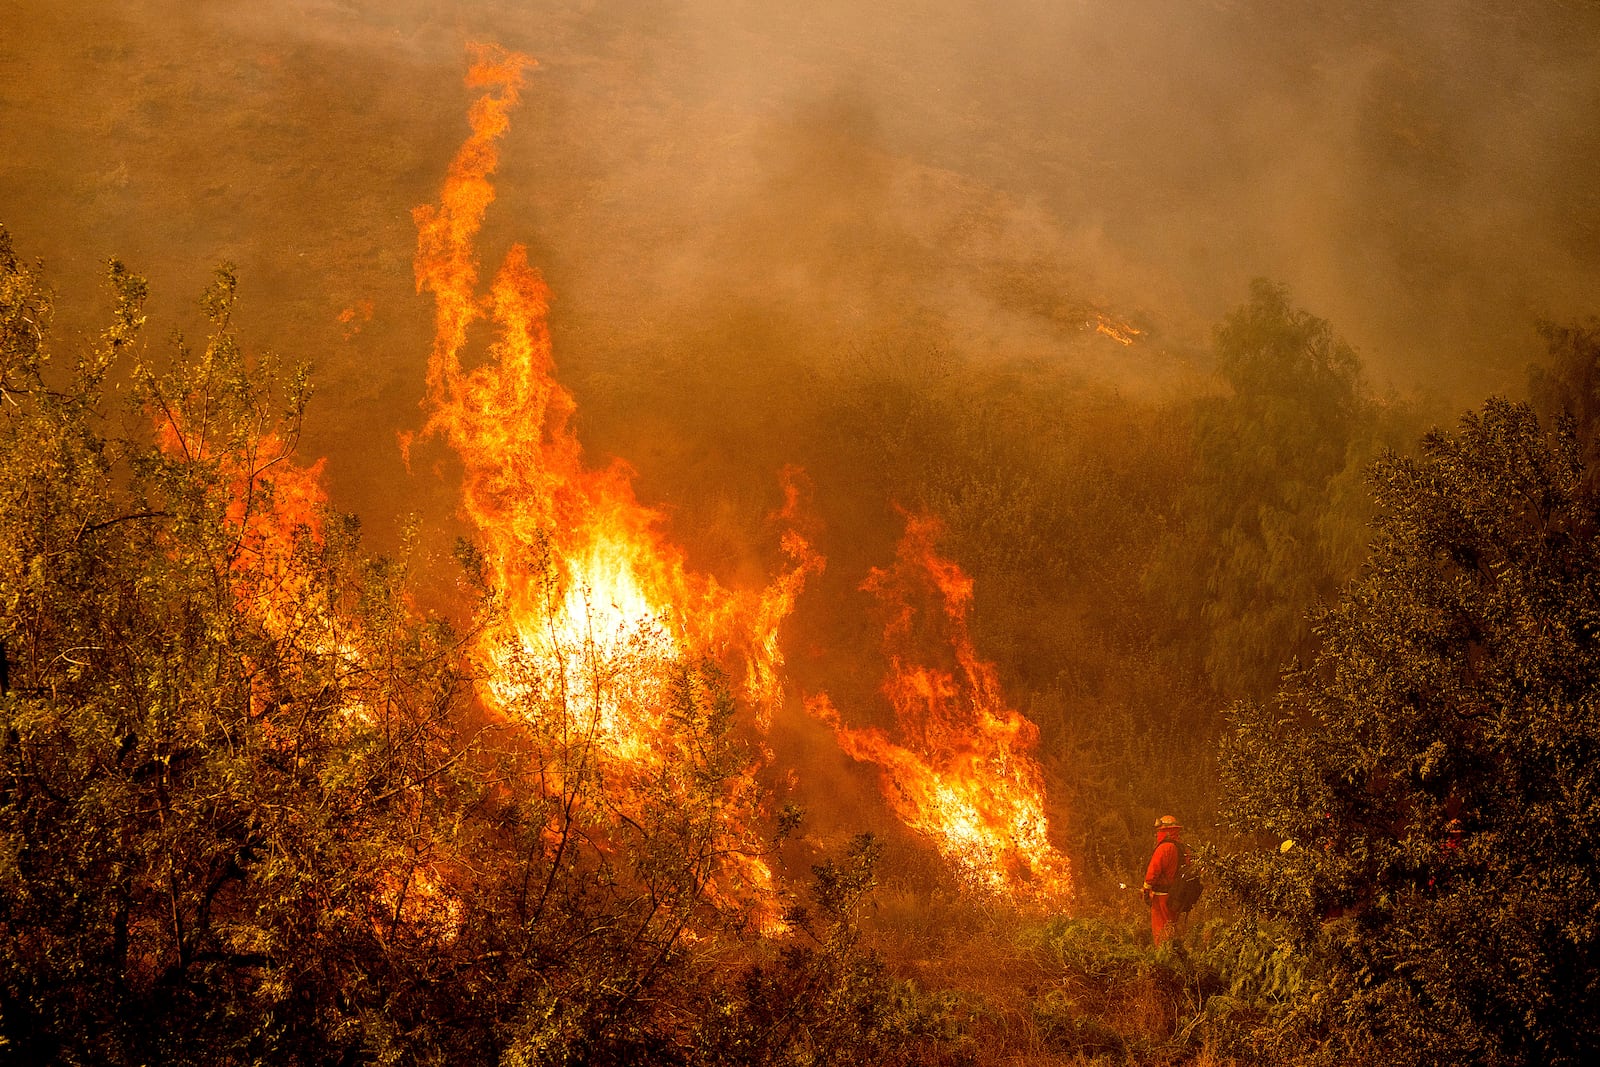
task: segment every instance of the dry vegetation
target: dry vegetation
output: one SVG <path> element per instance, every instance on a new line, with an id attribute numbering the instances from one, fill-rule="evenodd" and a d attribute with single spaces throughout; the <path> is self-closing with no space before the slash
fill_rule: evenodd
<path id="1" fill-rule="evenodd" d="M 1596 328 L 1548 327 L 1533 390 L 1543 424 L 1492 405 L 1462 438 L 1421 433 L 1455 414 L 1437 400 L 1382 394 L 1369 375 L 1471 365 L 1428 387 L 1477 406 L 1480 381 L 1504 389 L 1541 350 L 1526 309 L 1566 316 L 1592 302 L 1593 14 L 1563 4 L 1536 17 L 1458 4 L 1446 33 L 1424 15 L 1366 2 L 1278 24 L 1272 3 L 1218 4 L 1171 36 L 1151 15 L 949 11 L 912 33 L 893 6 L 811 5 L 753 20 L 725 5 L 549 5 L 533 44 L 543 63 L 485 245 L 526 239 L 557 290 L 553 322 L 585 449 L 637 467 L 635 489 L 698 571 L 747 590 L 782 568 L 772 522 L 783 467 L 805 469 L 805 532 L 826 560 L 784 624 L 788 692 L 766 736 L 728 722 L 725 678 L 699 662 L 674 673 L 693 803 L 657 794 L 646 818 L 620 808 L 598 772 L 552 814 L 548 781 L 585 764 L 584 746 L 508 732 L 475 692 L 467 649 L 484 625 L 481 546 L 454 553 L 457 462 L 424 441 L 408 470 L 388 442 L 417 426 L 427 323 L 412 282 L 413 205 L 427 201 L 460 134 L 462 35 L 436 4 L 299 3 L 244 12 L 151 1 L 34 4 L 0 42 L 1 191 L 30 248 L 0 253 L 0 504 L 0 1062 L 1134 1064 L 1571 1062 L 1596 989 L 1590 859 L 1563 827 L 1592 827 L 1594 705 L 1586 587 L 1558 576 L 1593 572 Z M 940 551 L 974 579 L 971 638 L 1039 734 L 1053 843 L 1072 860 L 1078 896 L 1062 914 L 1015 908 L 977 895 L 886 809 L 873 768 L 849 761 L 800 698 L 824 691 L 858 724 L 885 724 L 883 616 L 861 583 L 891 559 L 907 512 L 940 517 Z M 770 747 L 758 827 L 797 918 L 781 936 L 706 891 L 734 770 Z M 1212 863 L 1208 894 L 1177 944 L 1155 949 L 1137 892 L 1155 815 L 1178 811 Z M 1388 662 L 1363 650 L 1397 643 L 1344 599 L 1377 561 L 1462 619 L 1438 658 Z M 162 401 L 210 419 L 229 453 L 176 460 L 149 431 Z M 182 300 L 212 262 L 240 263 L 188 353 L 144 340 L 195 319 Z M 316 353 L 325 405 L 265 372 L 267 346 Z M 242 609 L 238 589 L 312 591 L 291 629 Z M 325 453 L 332 509 L 280 515 L 294 478 Z M 84 297 L 111 251 L 153 275 L 153 292 L 119 271 L 109 318 Z M 1534 536 L 1495 511 L 1525 474 L 1539 485 Z M 530 4 L 484 0 L 477 14 L 524 44 Z M 1448 816 L 1471 821 L 1470 864 L 1439 861 Z M 290 551 L 237 562 L 263 514 Z M 1451 717 L 1486 702 L 1511 711 L 1480 732 Z M 69 296 L 58 310 L 29 257 L 37 247 Z M 1483 578 L 1537 570 L 1522 601 Z M 1402 529 L 1372 554 L 1378 514 L 1408 516 Z M 238 470 L 271 487 L 237 513 Z M 1555 457 L 1533 472 L 1496 465 L 1509 453 Z M 1452 601 L 1427 582 L 1440 573 L 1474 594 Z"/>

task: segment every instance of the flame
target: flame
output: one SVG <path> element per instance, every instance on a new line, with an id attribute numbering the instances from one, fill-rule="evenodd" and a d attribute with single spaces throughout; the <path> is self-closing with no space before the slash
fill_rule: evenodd
<path id="1" fill-rule="evenodd" d="M 306 467 L 292 463 L 275 437 L 270 435 L 261 443 L 280 456 L 269 472 L 236 472 L 227 515 L 230 525 L 239 531 L 240 565 L 248 558 L 251 565 L 240 568 L 241 580 L 236 587 L 241 597 L 252 600 L 268 628 L 280 633 L 288 632 L 310 609 L 308 578 L 293 560 L 297 538 L 306 537 L 313 546 L 320 546 L 323 539 L 323 513 L 329 499 L 322 483 L 323 458 Z M 265 507 L 253 500 L 265 491 L 268 497 Z"/>
<path id="2" fill-rule="evenodd" d="M 1113 318 L 1102 313 L 1096 313 L 1093 325 L 1097 333 L 1104 335 L 1125 346 L 1130 346 L 1143 336 L 1143 331 L 1126 321 Z"/>
<path id="3" fill-rule="evenodd" d="M 215 463 L 226 502 L 224 523 L 232 538 L 228 576 L 238 604 L 279 636 L 300 628 L 312 613 L 307 575 L 295 564 L 294 555 L 302 539 L 319 548 L 323 539 L 323 513 L 329 499 L 322 483 L 323 458 L 303 467 L 290 459 L 291 449 L 275 434 L 267 431 L 241 448 L 215 449 L 210 438 L 190 433 L 175 410 L 162 412 L 156 426 L 156 443 L 166 455 L 196 463 Z"/>
<path id="4" fill-rule="evenodd" d="M 369 903 L 371 927 L 380 939 L 387 941 L 403 929 L 410 936 L 439 945 L 449 945 L 459 936 L 464 916 L 464 904 L 452 885 L 430 867 L 413 864 L 402 871 L 387 868 L 379 873 Z"/>
<path id="5" fill-rule="evenodd" d="M 882 689 L 894 709 L 899 741 L 878 728 L 846 726 L 825 693 L 809 698 L 807 709 L 832 726 L 843 750 L 856 760 L 879 765 L 881 790 L 898 817 L 911 829 L 927 837 L 971 886 L 995 897 L 1017 903 L 1062 904 L 1072 899 L 1073 887 L 1068 860 L 1049 843 L 1042 770 L 1030 754 L 1039 738 L 1035 724 L 1006 705 L 993 665 L 976 656 L 966 625 L 974 584 L 957 564 L 938 555 L 935 545 L 941 526 L 931 517 L 910 516 L 892 568 L 874 569 L 863 587 L 892 610 L 884 637 L 892 670 Z M 951 661 L 939 667 L 917 661 L 926 653 L 917 647 L 919 630 L 941 632 Z M 916 610 L 919 601 L 937 602 L 938 612 Z"/>
<path id="6" fill-rule="evenodd" d="M 414 210 L 419 236 L 415 267 L 417 286 L 436 300 L 436 329 L 426 377 L 425 434 L 446 440 L 462 464 L 461 511 L 477 530 L 488 582 L 499 610 L 479 641 L 485 702 L 508 716 L 521 717 L 551 736 L 582 736 L 605 773 L 611 804 L 633 804 L 647 781 L 659 785 L 674 761 L 691 759 L 670 708 L 675 666 L 703 657 L 737 667 L 746 704 L 763 727 L 781 690 L 782 658 L 776 634 L 805 581 L 822 563 L 798 534 L 783 539 L 791 566 L 763 591 L 733 591 L 688 570 L 682 552 L 660 533 L 661 515 L 636 500 L 627 466 L 588 467 L 570 422 L 577 404 L 556 378 L 547 318 L 551 294 L 520 243 L 512 247 L 481 297 L 474 244 L 495 192 L 490 179 L 498 164 L 498 145 L 534 60 L 515 52 L 477 45 L 467 85 L 486 90 L 470 108 L 471 134 L 450 165 L 439 201 Z M 723 879 L 758 895 L 771 893 L 771 874 L 748 846 L 753 828 L 730 818 L 726 852 L 741 869 Z M 469 370 L 462 361 L 474 324 L 486 319 L 493 328 L 485 358 Z M 749 797 L 754 784 L 749 767 L 727 783 L 729 796 Z"/>

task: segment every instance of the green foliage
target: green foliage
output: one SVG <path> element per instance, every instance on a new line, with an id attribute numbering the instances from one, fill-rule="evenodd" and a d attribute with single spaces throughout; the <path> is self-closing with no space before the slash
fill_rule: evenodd
<path id="1" fill-rule="evenodd" d="M 1528 406 L 1493 399 L 1454 433 L 1432 432 L 1417 460 L 1388 456 L 1373 469 L 1372 482 L 1381 509 L 1374 555 L 1359 582 L 1314 621 L 1323 645 L 1314 665 L 1288 679 L 1277 708 L 1240 705 L 1223 755 L 1231 825 L 1278 847 L 1233 857 L 1215 867 L 1249 910 L 1283 919 L 1296 950 L 1308 955 L 1307 982 L 1282 1021 L 1278 1052 L 1313 1046 L 1327 1063 L 1401 1056 L 1416 1063 L 1576 1063 L 1589 1043 L 1580 1021 L 1600 1010 L 1600 885 L 1594 876 L 1594 835 L 1600 824 L 1600 524 L 1571 422 L 1543 429 Z"/>
<path id="2" fill-rule="evenodd" d="M 672 726 L 653 772 L 624 780 L 598 756 L 597 736 L 571 715 L 564 686 L 528 685 L 516 717 L 489 721 L 470 695 L 471 662 L 460 634 L 411 607 L 405 561 L 362 556 L 356 521 L 322 507 L 314 473 L 292 455 L 309 397 L 305 375 L 246 354 L 231 330 L 236 280 L 225 268 L 202 300 L 212 333 L 198 350 L 178 341 L 166 362 L 138 350 L 144 283 L 113 264 L 114 324 L 59 377 L 48 358 L 49 296 L 0 231 L 0 862 L 0 1061 L 35 1063 L 510 1063 L 527 1064 L 951 1062 L 948 1021 L 861 946 L 858 922 L 878 850 L 867 840 L 820 868 L 811 901 L 784 930 L 761 930 L 749 887 L 730 875 L 761 846 L 748 740 L 740 737 L 729 687 L 712 663 L 670 662 L 659 687 L 633 691 L 619 676 L 607 698 L 654 701 Z M 104 387 L 115 361 L 132 356 L 128 431 L 105 432 Z M 750 834 L 729 834 L 729 814 L 749 820 Z M 796 830 L 799 812 L 786 812 L 777 833 Z"/>
<path id="3" fill-rule="evenodd" d="M 1216 920 L 1186 931 L 1183 936 L 1152 950 L 1145 924 L 1085 918 L 1054 920 L 1024 940 L 1048 977 L 1031 1005 L 1038 1028 L 1050 1052 L 1119 1063 L 1217 1062 L 1216 1055 L 1252 1057 L 1257 1029 L 1300 991 L 1303 981 L 1302 962 L 1287 940 L 1271 929 Z"/>
<path id="4" fill-rule="evenodd" d="M 1365 543 L 1365 502 L 1352 492 L 1381 435 L 1380 409 L 1362 389 L 1358 358 L 1325 321 L 1293 307 L 1286 289 L 1257 279 L 1249 303 L 1232 312 L 1215 331 L 1216 365 L 1226 393 L 1193 401 L 1185 416 L 1193 430 L 1192 484 L 1174 502 L 1167 538 L 1154 554 L 1144 576 L 1144 587 L 1168 608 L 1163 630 L 1168 639 L 1191 647 L 1217 693 L 1244 694 L 1269 691 L 1281 667 L 1309 646 L 1305 613 L 1349 577 Z"/>
<path id="5" fill-rule="evenodd" d="M 281 496 L 297 475 L 288 457 L 305 390 L 247 367 L 227 329 L 234 282 L 225 271 L 205 302 L 216 332 L 197 358 L 182 352 L 171 373 L 135 368 L 136 425 L 158 430 L 111 439 L 101 434 L 101 386 L 114 360 L 137 342 L 144 283 L 113 264 L 114 324 L 62 381 L 51 380 L 43 330 L 5 330 L 5 405 L 0 414 L 0 593 L 9 690 L 0 703 L 0 1027 L 12 1050 L 29 1062 L 213 1062 L 229 1058 L 318 1059 L 343 1046 L 365 1012 L 361 984 L 381 968 L 421 977 L 436 929 L 407 919 L 401 900 L 432 863 L 428 842 L 450 797 L 450 714 L 455 696 L 447 631 L 409 618 L 402 605 L 403 568 L 358 558 L 354 522 L 309 508 L 291 524 Z M 6 320 L 41 321 L 43 295 L 4 247 Z M 257 534 L 282 520 L 276 547 Z"/>

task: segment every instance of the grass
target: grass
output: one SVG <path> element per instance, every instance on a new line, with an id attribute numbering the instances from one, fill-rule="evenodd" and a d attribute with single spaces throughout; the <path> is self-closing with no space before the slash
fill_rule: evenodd
<path id="1" fill-rule="evenodd" d="M 1248 1035 L 1296 979 L 1291 962 L 1270 937 L 1228 916 L 1198 922 L 1169 944 L 1153 946 L 1145 919 L 1110 907 L 1076 916 L 1027 915 L 972 900 L 951 889 L 922 890 L 888 887 L 879 890 L 866 925 L 871 944 L 889 963 L 911 1008 L 939 1021 L 948 1048 L 960 1053 L 959 1062 L 1025 1067 L 1042 1064 L 1231 1067 L 1248 1059 Z"/>

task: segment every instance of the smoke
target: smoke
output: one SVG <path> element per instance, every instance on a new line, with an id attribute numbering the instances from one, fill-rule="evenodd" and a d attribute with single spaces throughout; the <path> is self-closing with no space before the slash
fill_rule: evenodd
<path id="1" fill-rule="evenodd" d="M 0 219 L 57 279 L 64 331 L 97 327 L 99 264 L 114 254 L 153 280 L 152 321 L 195 324 L 190 302 L 221 259 L 239 265 L 246 340 L 313 361 L 322 391 L 310 454 L 328 454 L 332 494 L 380 532 L 408 507 L 448 513 L 451 490 L 439 479 L 407 478 L 391 441 L 417 425 L 430 316 L 411 279 L 412 207 L 431 200 L 464 127 L 466 42 L 492 39 L 540 58 L 509 140 L 482 247 L 489 263 L 520 240 L 552 285 L 558 372 L 579 398 L 580 433 L 598 460 L 617 453 L 638 467 L 646 500 L 696 511 L 703 551 L 724 573 L 756 568 L 736 518 L 769 509 L 779 466 L 806 458 L 796 440 L 836 380 L 866 365 L 947 359 L 1046 368 L 1130 392 L 1166 389 L 1205 362 L 1210 328 L 1260 274 L 1284 283 L 1356 345 L 1376 382 L 1433 389 L 1458 405 L 1519 384 L 1539 346 L 1533 323 L 1591 313 L 1600 273 L 1600 205 L 1592 179 L 1600 151 L 1600 10 L 1591 5 L 1387 4 L 962 2 L 774 5 L 725 0 L 568 4 L 497 0 L 285 0 L 256 4 L 24 0 L 0 46 Z M 1128 347 L 1095 330 L 1102 315 L 1141 331 Z"/>
<path id="2" fill-rule="evenodd" d="M 9 225 L 78 283 L 84 265 L 113 252 L 186 285 L 210 258 L 237 258 L 267 308 L 293 306 L 277 346 L 330 348 L 327 297 L 384 299 L 388 315 L 417 315 L 403 303 L 407 207 L 425 196 L 458 126 L 463 42 L 490 37 L 542 58 L 496 225 L 534 244 L 575 332 L 573 368 L 652 346 L 714 318 L 769 321 L 809 352 L 836 352 L 864 338 L 922 330 L 971 355 L 1059 350 L 1095 309 L 1149 324 L 1161 346 L 1202 350 L 1208 328 L 1255 274 L 1278 279 L 1355 341 L 1380 378 L 1433 384 L 1445 365 L 1471 395 L 1520 375 L 1536 318 L 1569 318 L 1589 310 L 1600 251 L 1600 205 L 1594 191 L 1600 75 L 1592 62 L 1600 21 L 1593 5 L 1216 3 L 977 3 L 763 5 L 732 0 L 604 5 L 286 0 L 261 4 L 17 2 L 0 89 L 11 146 L 0 174 Z M 317 360 L 351 396 L 398 398 L 346 372 L 360 355 L 339 350 Z M 1104 372 L 1105 353 L 1068 352 Z M 1133 364 L 1136 374 L 1161 366 L 1153 353 Z"/>
<path id="3" fill-rule="evenodd" d="M 636 468 L 639 499 L 665 512 L 693 567 L 739 589 L 759 589 L 773 572 L 779 469 L 799 461 L 811 471 L 827 571 L 810 583 L 784 635 L 800 687 L 830 693 L 850 722 L 871 722 L 882 682 L 881 621 L 860 581 L 891 558 L 903 521 L 832 417 L 884 379 L 903 389 L 968 366 L 1093 390 L 1160 397 L 1204 379 L 1212 325 L 1244 299 L 1253 276 L 1280 281 L 1356 346 L 1373 381 L 1466 407 L 1492 391 L 1516 392 L 1541 347 L 1534 323 L 1595 313 L 1600 279 L 1600 6 L 1572 2 L 1203 0 L 1117 4 L 1043 0 L 763 3 L 752 0 L 264 0 L 247 6 L 216 0 L 7 0 L 0 46 L 0 220 L 57 285 L 59 334 L 88 334 L 105 321 L 98 274 L 113 254 L 152 279 L 153 347 L 171 324 L 202 330 L 194 302 L 215 263 L 234 261 L 242 283 L 236 317 L 248 345 L 312 361 L 320 389 L 302 459 L 324 457 L 332 502 L 363 517 L 375 545 L 388 548 L 407 512 L 443 525 L 457 508 L 457 484 L 432 472 L 439 448 L 406 470 L 395 437 L 419 427 L 433 309 L 414 285 L 412 207 L 433 201 L 465 129 L 467 42 L 490 40 L 537 57 L 503 153 L 479 250 L 487 271 L 517 241 L 550 283 L 556 373 L 577 398 L 576 430 L 595 468 L 617 455 Z M 828 728 L 797 711 L 775 721 L 771 742 L 810 778 L 802 792 L 827 825 L 885 824 L 870 776 L 844 758 Z M 1094 647 L 1093 604 L 1042 604 L 1014 574 L 1004 607 Z M 1153 703 L 1167 681 L 1135 678 L 1106 703 Z M 1085 413 L 1082 449 L 1115 446 Z"/>
<path id="4" fill-rule="evenodd" d="M 778 438 L 840 368 L 936 350 L 958 360 L 1040 361 L 1125 390 L 1161 389 L 1204 362 L 1210 327 L 1260 274 L 1282 282 L 1356 345 L 1376 382 L 1437 390 L 1457 404 L 1519 386 L 1524 365 L 1539 353 L 1533 323 L 1591 313 L 1600 271 L 1600 204 L 1592 179 L 1600 151 L 1600 10 L 1589 4 L 1160 2 L 1125 5 L 1031 1 L 773 5 L 737 0 L 561 4 L 504 0 L 279 0 L 257 4 L 27 0 L 7 4 L 9 31 L 0 48 L 0 206 L 21 247 L 45 259 L 61 291 L 64 328 L 93 326 L 97 264 L 117 254 L 155 282 L 155 321 L 183 320 L 212 263 L 234 260 L 244 281 L 240 315 L 255 342 L 316 363 L 327 414 L 309 447 L 328 453 L 334 498 L 383 525 L 403 481 L 393 434 L 415 426 L 428 324 L 410 275 L 411 207 L 430 199 L 463 126 L 465 42 L 492 39 L 541 59 L 505 151 L 500 194 L 485 231 L 485 259 L 520 239 L 553 286 L 557 358 L 580 403 L 581 428 L 592 451 L 625 455 L 667 504 L 731 446 L 756 485 L 788 458 Z M 1142 331 L 1127 348 L 1093 328 L 1101 315 Z"/>

